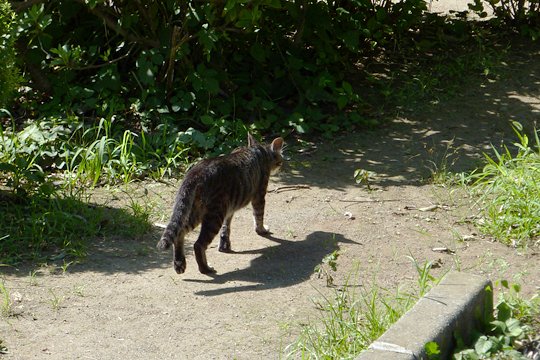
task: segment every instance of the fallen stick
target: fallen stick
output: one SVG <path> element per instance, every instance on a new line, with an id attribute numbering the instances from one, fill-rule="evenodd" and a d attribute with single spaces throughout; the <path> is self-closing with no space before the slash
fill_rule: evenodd
<path id="1" fill-rule="evenodd" d="M 280 193 L 281 192 L 294 190 L 305 189 L 310 189 L 310 186 L 308 185 L 288 185 L 284 186 L 280 186 L 274 189 L 269 191 L 270 192 Z"/>

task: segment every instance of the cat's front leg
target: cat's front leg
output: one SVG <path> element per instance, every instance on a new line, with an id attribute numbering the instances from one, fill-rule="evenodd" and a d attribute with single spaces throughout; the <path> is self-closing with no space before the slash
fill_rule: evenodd
<path id="1" fill-rule="evenodd" d="M 230 240 L 230 229 L 232 218 L 232 213 L 225 221 L 220 231 L 220 243 L 218 249 L 221 252 L 230 253 L 232 252 Z"/>
<path id="2" fill-rule="evenodd" d="M 264 196 L 255 198 L 252 202 L 254 222 L 255 224 L 255 231 L 260 235 L 266 235 L 270 233 L 269 228 L 264 225 L 264 215 L 265 201 Z"/>

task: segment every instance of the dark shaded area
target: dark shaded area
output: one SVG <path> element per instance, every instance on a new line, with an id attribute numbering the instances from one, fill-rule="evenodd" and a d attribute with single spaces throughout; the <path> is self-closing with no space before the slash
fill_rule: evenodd
<path id="1" fill-rule="evenodd" d="M 540 116 L 540 44 L 528 43 L 527 47 L 516 47 L 509 59 L 495 75 L 467 80 L 462 93 L 448 98 L 435 105 L 426 105 L 424 109 L 398 114 L 391 123 L 377 130 L 354 130 L 336 139 L 322 140 L 312 147 L 296 151 L 293 143 L 285 154 L 291 158 L 279 177 L 287 185 L 302 185 L 343 191 L 354 183 L 353 174 L 356 169 L 363 169 L 375 173 L 370 183 L 376 188 L 422 184 L 429 178 L 432 170 L 466 171 L 476 168 L 481 162 L 483 152 L 491 154 L 490 145 L 500 147 L 502 142 L 510 146 L 516 139 L 509 122 L 513 120 L 521 122 L 530 134 Z M 66 203 L 59 205 L 64 215 L 52 226 L 72 226 L 70 238 L 79 241 L 89 228 L 88 221 L 97 222 L 97 231 L 86 241 L 88 256 L 68 267 L 70 272 L 94 271 L 109 273 L 121 272 L 138 273 L 154 268 L 171 266 L 171 253 L 156 253 L 154 249 L 162 229 L 153 228 L 147 235 L 127 236 L 120 229 L 133 224 L 125 210 L 102 207 L 104 214 L 98 219 L 91 215 L 72 211 Z M 308 277 L 324 256 L 337 248 L 339 242 L 347 242 L 336 234 L 336 244 L 329 246 L 327 242 L 333 235 L 325 233 L 315 233 L 302 241 L 294 242 L 273 238 L 278 245 L 260 251 L 260 255 L 248 269 L 216 276 L 212 281 L 223 284 L 235 280 L 255 283 L 245 289 L 264 289 L 280 286 L 289 286 Z M 45 261 L 60 266 L 75 259 L 60 252 L 45 254 Z M 37 266 L 27 263 L 17 267 L 3 267 L 1 272 L 13 272 L 25 276 Z M 16 207 L 6 203 L 8 197 L 0 190 L 1 217 L 16 211 Z M 304 269 L 291 269 L 295 256 L 309 256 Z M 33 224 L 32 214 L 23 209 L 18 217 L 27 219 L 27 224 Z M 31 251 L 25 244 L 13 244 L 20 253 Z M 228 290 L 217 289 L 206 295 L 213 295 L 217 292 L 241 291 L 232 287 Z M 0 242 L 6 243 L 2 236 L 11 232 L 0 228 Z M 279 186 L 271 181 L 270 190 Z M 291 276 L 287 281 L 278 277 Z M 97 210 L 90 205 L 89 210 Z M 273 251 L 281 255 L 275 257 Z"/>
<path id="2" fill-rule="evenodd" d="M 370 183 L 374 186 L 379 187 L 421 184 L 430 177 L 432 172 L 446 170 L 454 172 L 470 171 L 482 164 L 483 152 L 492 155 L 491 144 L 499 149 L 504 142 L 513 151 L 511 144 L 517 140 L 509 122 L 516 121 L 522 123 L 526 131 L 531 134 L 540 115 L 540 44 L 528 42 L 524 45 L 513 47 L 507 61 L 491 75 L 465 79 L 460 93 L 451 95 L 441 94 L 442 100 L 435 104 L 429 104 L 429 98 L 422 104 L 413 104 L 413 111 L 395 108 L 389 110 L 392 121 L 378 130 L 353 130 L 335 139 L 326 139 L 310 148 L 303 147 L 301 152 L 294 152 L 294 144 L 290 148 L 288 166 L 281 175 L 281 179 L 289 185 L 304 184 L 326 188 L 341 189 L 354 184 L 353 174 L 356 169 L 363 169 L 375 173 Z"/>
<path id="3" fill-rule="evenodd" d="M 50 268 L 56 268 L 56 272 L 62 272 L 62 267 L 69 268 L 69 272 L 95 271 L 109 273 L 119 272 L 137 273 L 149 269 L 165 265 L 164 259 L 155 253 L 155 245 L 162 229 L 152 228 L 144 214 L 136 214 L 129 207 L 117 208 L 101 204 L 88 203 L 76 198 L 47 198 L 33 197 L 23 198 L 12 196 L 10 192 L 0 191 L 0 216 L 2 216 L 0 234 L 0 268 L 2 272 L 23 276 L 45 264 Z"/>
<path id="4" fill-rule="evenodd" d="M 277 243 L 277 245 L 255 250 L 239 252 L 235 254 L 260 254 L 256 259 L 252 260 L 249 267 L 228 273 L 214 275 L 212 279 L 204 280 L 185 279 L 184 281 L 221 285 L 237 281 L 253 283 L 253 285 L 246 285 L 223 287 L 217 287 L 213 289 L 200 291 L 195 294 L 206 296 L 216 296 L 234 292 L 267 290 L 292 286 L 307 280 L 313 273 L 316 266 L 320 264 L 325 256 L 339 249 L 339 244 L 359 244 L 341 235 L 322 231 L 317 231 L 310 234 L 303 241 L 290 241 L 270 236 L 269 239 Z"/>
<path id="5" fill-rule="evenodd" d="M 100 239 L 91 244 L 88 257 L 83 260 L 82 263 L 70 268 L 70 272 L 75 272 L 94 271 L 104 273 L 121 273 L 139 274 L 152 269 L 159 268 L 166 268 L 171 267 L 172 272 L 172 255 L 171 251 L 160 252 L 156 250 L 156 244 L 163 230 L 155 227 L 149 232 L 133 238 L 117 237 L 112 237 Z M 190 254 L 192 250 L 187 247 L 185 253 Z"/>

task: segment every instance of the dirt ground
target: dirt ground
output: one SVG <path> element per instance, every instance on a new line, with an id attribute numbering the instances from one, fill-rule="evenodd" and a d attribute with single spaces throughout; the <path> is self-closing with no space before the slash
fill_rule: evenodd
<path id="1" fill-rule="evenodd" d="M 313 301 L 327 291 L 326 281 L 313 273 L 326 254 L 340 250 L 335 283 L 339 285 L 358 267 L 357 275 L 348 280 L 350 285 L 367 286 L 372 281 L 392 289 L 416 281 L 415 270 L 408 255 L 420 262 L 431 261 L 437 265 L 431 272 L 438 276 L 451 269 L 482 275 L 495 281 L 499 279 L 518 280 L 528 295 L 538 292 L 540 287 L 539 249 L 515 250 L 480 235 L 468 220 L 478 212 L 464 192 L 429 183 L 430 169 L 443 166 L 445 160 L 457 171 L 471 168 L 492 143 L 514 141 L 508 120 L 517 120 L 530 127 L 540 118 L 540 52 L 527 50 L 508 65 L 508 74 L 498 79 L 468 84 L 461 95 L 433 106 L 396 116 L 392 124 L 373 132 L 356 132 L 332 141 L 289 148 L 289 165 L 271 181 L 267 198 L 266 222 L 273 233 L 272 238 L 258 237 L 253 230 L 250 207 L 238 212 L 233 221 L 231 237 L 234 254 L 219 253 L 216 240 L 208 252 L 209 263 L 219 272 L 214 278 L 198 274 L 190 246 L 199 232 L 195 231 L 188 236 L 188 267 L 186 273 L 179 276 L 172 269 L 170 252 L 159 253 L 153 249 L 162 231 L 158 228 L 141 238 L 95 239 L 85 260 L 62 271 L 60 262 L 39 267 L 29 265 L 14 269 L 3 269 L 2 277 L 13 301 L 13 316 L 0 319 L 0 336 L 8 350 L 3 359 L 279 359 L 284 347 L 297 337 L 302 323 L 316 322 L 319 313 Z M 154 207 L 155 222 L 167 222 L 176 188 L 159 183 L 139 183 L 129 189 L 131 197 Z M 371 190 L 354 183 L 353 172 L 359 168 L 372 171 Z M 122 192 L 116 192 L 109 205 L 122 204 Z M 454 254 L 432 250 L 448 247 Z"/>

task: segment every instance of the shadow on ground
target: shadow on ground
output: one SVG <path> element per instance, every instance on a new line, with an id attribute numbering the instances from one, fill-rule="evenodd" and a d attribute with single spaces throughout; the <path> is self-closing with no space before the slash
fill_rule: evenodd
<path id="1" fill-rule="evenodd" d="M 454 172 L 469 171 L 479 166 L 483 151 L 491 154 L 491 145 L 499 147 L 502 143 L 511 144 L 517 140 L 510 125 L 510 121 L 518 121 L 531 133 L 540 115 L 540 47 L 536 44 L 525 49 L 513 48 L 509 61 L 493 75 L 478 77 L 463 84 L 463 91 L 433 105 L 426 103 L 423 109 L 417 109 L 422 105 L 415 104 L 416 111 L 392 114 L 390 124 L 376 131 L 358 130 L 344 136 L 296 153 L 290 152 L 291 162 L 280 178 L 288 185 L 306 184 L 312 186 L 342 190 L 354 183 L 353 174 L 356 169 L 364 169 L 374 173 L 373 184 L 380 187 L 407 185 L 417 185 L 423 182 L 435 172 L 449 170 Z"/>
<path id="2" fill-rule="evenodd" d="M 26 261 L 19 265 L 2 267 L 2 272 L 17 276 L 28 276 L 29 272 L 39 276 L 49 274 L 61 274 L 65 271 L 70 273 L 94 272 L 107 274 L 122 273 L 138 274 L 152 269 L 169 267 L 171 263 L 171 257 L 169 252 L 158 252 L 154 247 L 161 234 L 162 230 L 155 227 L 145 234 L 134 238 L 120 235 L 100 236 L 93 239 L 84 241 L 86 256 L 81 258 L 74 257 L 61 251 L 44 254 L 42 260 Z"/>
<path id="3" fill-rule="evenodd" d="M 256 250 L 238 252 L 232 256 L 243 254 L 259 254 L 256 258 L 252 260 L 249 267 L 222 274 L 216 274 L 210 280 L 185 279 L 184 281 L 210 284 L 211 289 L 199 291 L 195 295 L 213 296 L 246 291 L 256 291 L 293 286 L 309 279 L 314 272 L 315 267 L 320 264 L 325 256 L 339 249 L 340 244 L 359 244 L 346 238 L 342 235 L 321 231 L 317 231 L 308 235 L 304 241 L 290 241 L 270 236 L 269 239 L 278 244 L 276 245 Z M 234 285 L 235 282 L 249 283 L 251 284 Z M 221 285 L 230 285 L 224 287 Z"/>

